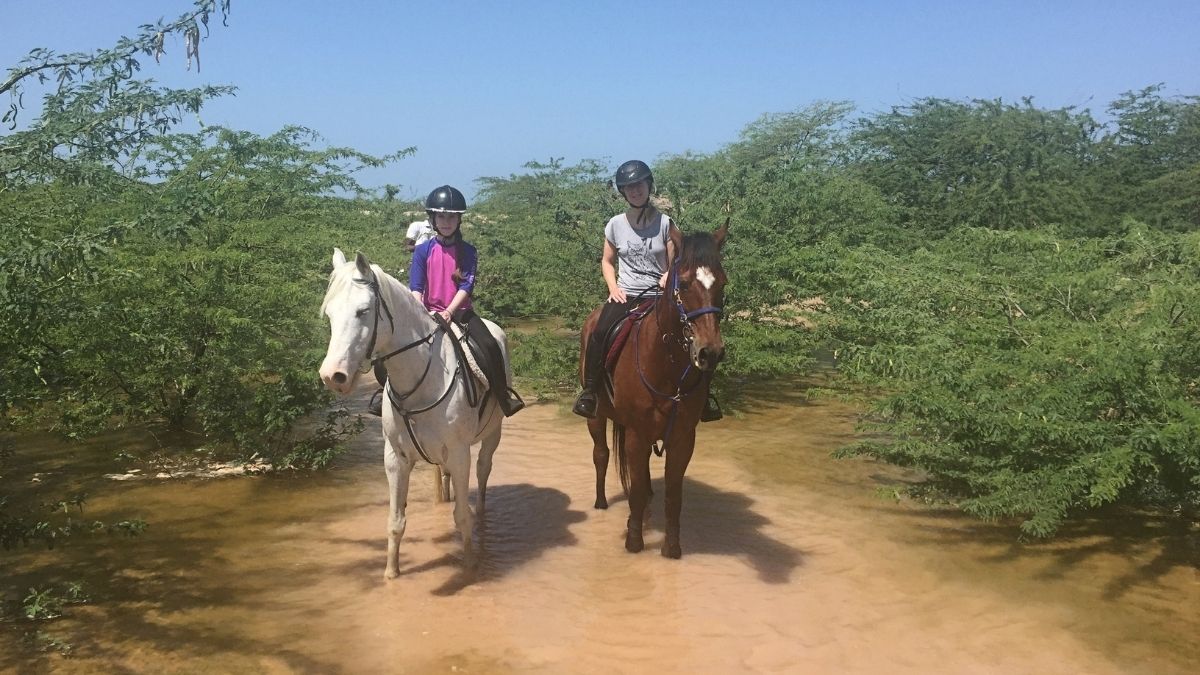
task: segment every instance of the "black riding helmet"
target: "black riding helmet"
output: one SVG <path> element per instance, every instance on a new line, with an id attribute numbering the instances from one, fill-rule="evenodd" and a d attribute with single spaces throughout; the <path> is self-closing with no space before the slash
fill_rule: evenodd
<path id="1" fill-rule="evenodd" d="M 645 162 L 638 160 L 631 160 L 622 164 L 617 170 L 614 179 L 614 183 L 619 192 L 624 193 L 623 187 L 642 181 L 648 181 L 650 192 L 653 192 L 654 179 L 650 168 Z"/>
<path id="2" fill-rule="evenodd" d="M 457 189 L 449 185 L 444 185 L 433 190 L 427 197 L 425 201 L 425 208 L 428 214 L 440 212 L 461 214 L 466 212 L 467 206 L 464 195 Z"/>
<path id="3" fill-rule="evenodd" d="M 448 185 L 444 185 L 433 190 L 426 198 L 425 205 L 428 222 L 436 229 L 436 213 L 453 213 L 462 214 L 468 209 L 464 195 L 457 189 Z M 456 241 L 461 239 L 461 222 L 449 239 Z M 438 238 L 442 239 L 439 231 Z"/>
<path id="4" fill-rule="evenodd" d="M 649 195 L 653 193 L 654 187 L 653 175 L 649 167 L 645 162 L 638 160 L 631 160 L 624 163 L 617 169 L 614 179 L 614 183 L 619 193 L 628 200 L 625 194 L 625 187 L 645 180 L 648 184 L 647 198 L 644 203 L 639 205 L 629 202 L 632 207 L 638 209 L 636 222 L 640 224 L 647 215 L 647 210 L 651 205 Z"/>

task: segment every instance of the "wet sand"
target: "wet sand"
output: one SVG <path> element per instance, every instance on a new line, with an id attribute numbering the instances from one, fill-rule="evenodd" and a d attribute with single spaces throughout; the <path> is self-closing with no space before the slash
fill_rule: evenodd
<path id="1" fill-rule="evenodd" d="M 508 421 L 489 487 L 487 513 L 477 526 L 482 558 L 475 571 L 464 568 L 449 504 L 434 503 L 430 467 L 415 470 L 399 579 L 383 581 L 387 496 L 377 421 L 333 470 L 318 474 L 112 484 L 92 488 L 89 517 L 143 517 L 152 527 L 141 537 L 115 543 L 102 538 L 72 543 L 65 554 L 7 553 L 14 587 L 82 578 L 96 600 L 44 628 L 74 644 L 74 656 L 35 655 L 19 643 L 20 626 L 0 627 L 0 669 L 16 672 L 344 672 L 349 673 L 526 672 L 1185 673 L 1200 659 L 1200 590 L 1194 532 L 1148 518 L 1109 518 L 1079 525 L 1052 544 L 1021 545 L 1014 530 L 876 496 L 876 490 L 907 478 L 894 468 L 866 461 L 833 460 L 828 453 L 853 439 L 853 410 L 836 403 L 810 403 L 797 397 L 763 404 L 747 417 L 703 425 L 685 486 L 682 528 L 683 560 L 661 558 L 661 480 L 657 481 L 645 552 L 630 555 L 622 548 L 627 505 L 610 471 L 608 511 L 594 511 L 590 440 L 583 422 L 555 406 L 534 406 Z M 652 473 L 661 477 L 663 459 L 653 459 Z"/>

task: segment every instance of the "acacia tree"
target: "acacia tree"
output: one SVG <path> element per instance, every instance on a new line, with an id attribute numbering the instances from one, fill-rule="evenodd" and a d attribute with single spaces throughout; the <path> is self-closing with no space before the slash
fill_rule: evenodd
<path id="1" fill-rule="evenodd" d="M 348 200 L 328 198 L 331 192 L 365 194 L 351 174 L 362 166 L 381 166 L 413 152 L 411 148 L 378 158 L 346 148 L 312 148 L 316 133 L 291 126 L 267 137 L 210 126 L 195 134 L 167 134 L 183 115 L 230 88 L 162 89 L 132 78 L 142 57 L 160 55 L 165 35 L 183 34 L 190 60 L 196 60 L 212 12 L 228 16 L 229 2 L 202 1 L 173 23 L 142 26 L 137 39 L 124 38 L 112 49 L 60 57 L 39 49 L 11 73 L 7 86 L 12 93 L 50 72 L 58 79 L 39 118 L 0 143 L 0 156 L 9 170 L 0 189 L 0 206 L 11 227 L 0 228 L 0 400 L 4 422 L 81 434 L 126 423 L 199 426 L 209 440 L 226 443 L 239 453 L 294 458 L 293 448 L 308 441 L 290 436 L 294 423 L 326 400 L 310 371 L 321 338 L 315 313 L 328 252 L 336 242 L 330 232 L 356 229 L 367 225 Z M 14 103 L 10 123 L 23 109 Z M 335 432 L 326 426 L 316 436 Z"/>
<path id="2" fill-rule="evenodd" d="M 856 162 L 861 175 L 907 213 L 906 224 L 937 235 L 964 225 L 1006 230 L 1087 223 L 1098 214 L 1089 208 L 1091 194 L 1089 177 L 1094 160 L 1094 144 L 1099 125 L 1088 113 L 1067 108 L 1051 110 L 1037 108 L 1029 97 L 1014 105 L 998 99 L 964 102 L 927 98 L 860 121 L 852 139 L 861 154 Z"/>
<path id="3" fill-rule="evenodd" d="M 182 115 L 197 112 L 207 99 L 232 92 L 234 88 L 206 86 L 189 89 L 167 89 L 135 77 L 145 57 L 161 58 L 167 36 L 180 35 L 185 39 L 189 69 L 194 58 L 198 73 L 201 41 L 208 35 L 209 18 L 218 12 L 224 24 L 230 12 L 230 0 L 197 0 L 192 10 L 172 22 L 142 25 L 134 38 L 122 38 L 115 46 L 88 53 L 59 54 L 47 49 L 35 49 L 9 73 L 0 87 L 0 94 L 9 94 L 10 104 L 2 119 L 12 132 L 0 145 L 0 188 L 57 178 L 78 184 L 110 180 L 112 168 L 130 160 L 147 141 L 166 132 L 181 120 Z M 16 130 L 24 112 L 26 91 L 51 82 L 40 113 L 25 129 Z M 129 171 L 136 173 L 136 164 L 128 164 Z"/>
<path id="4" fill-rule="evenodd" d="M 1136 91 L 1127 92 L 1109 105 L 1108 110 L 1115 122 L 1100 144 L 1102 190 L 1098 193 L 1105 208 L 1116 213 L 1129 214 L 1158 228 L 1182 231 L 1200 227 L 1200 96 L 1167 98 L 1162 95 L 1162 85 L 1155 85 Z"/>
<path id="5" fill-rule="evenodd" d="M 162 88 L 134 77 L 146 57 L 160 58 L 167 35 L 184 35 L 189 57 L 197 59 L 211 17 L 218 13 L 224 23 L 230 10 L 229 0 L 197 0 L 192 10 L 171 22 L 141 26 L 135 38 L 123 38 L 111 48 L 60 55 L 47 49 L 35 49 L 0 83 L 0 93 L 8 93 L 11 101 L 3 120 L 12 132 L 0 139 L 0 288 L 0 308 L 5 330 L 0 331 L 0 411 L 9 412 L 15 404 L 39 402 L 58 378 L 55 365 L 61 362 L 62 350 L 45 339 L 53 327 L 78 321 L 77 290 L 97 283 L 96 265 L 133 225 L 128 210 L 119 205 L 123 196 L 148 189 L 136 180 L 143 168 L 134 160 L 150 140 L 166 132 L 187 113 L 197 111 L 206 99 L 232 91 L 230 87 L 201 87 L 184 90 Z M 25 96 L 30 90 L 49 84 L 40 113 L 23 128 L 17 128 L 26 110 Z"/>

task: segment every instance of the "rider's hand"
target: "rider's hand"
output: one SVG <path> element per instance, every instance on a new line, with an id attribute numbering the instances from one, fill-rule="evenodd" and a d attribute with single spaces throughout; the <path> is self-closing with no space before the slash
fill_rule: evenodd
<path id="1" fill-rule="evenodd" d="M 667 284 L 668 272 L 664 272 L 658 281 L 658 285 L 660 289 L 665 289 Z"/>
<path id="2" fill-rule="evenodd" d="M 446 310 L 441 310 L 434 313 L 442 318 L 445 322 L 449 323 L 451 320 L 451 313 Z"/>
<path id="3" fill-rule="evenodd" d="M 627 302 L 627 296 L 624 290 L 619 288 L 617 288 L 610 292 L 607 302 L 622 303 Z"/>

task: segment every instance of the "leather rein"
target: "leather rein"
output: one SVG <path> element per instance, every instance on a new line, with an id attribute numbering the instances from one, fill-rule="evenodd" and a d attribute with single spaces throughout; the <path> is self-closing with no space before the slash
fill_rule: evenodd
<path id="1" fill-rule="evenodd" d="M 420 388 L 429 372 L 434 359 L 431 351 L 421 376 L 415 384 L 407 393 L 399 394 L 393 389 L 389 379 L 385 384 L 385 391 L 394 410 L 400 414 L 409 437 L 420 456 L 429 464 L 437 464 L 429 456 L 417 438 L 412 423 L 412 417 L 435 408 L 448 398 L 463 370 L 463 359 L 460 353 L 456 369 L 450 378 L 448 388 L 432 403 L 421 408 L 411 409 L 406 407 L 407 400 Z M 381 310 L 388 317 L 390 329 L 393 333 L 395 329 L 393 316 L 382 296 L 378 279 L 372 270 L 371 279 L 353 279 L 354 283 L 364 285 L 371 291 L 375 305 L 374 319 L 368 351 L 369 356 L 375 352 Z M 386 354 L 372 357 L 360 370 L 360 374 L 368 372 L 378 364 L 383 364 L 391 358 L 423 344 L 432 344 L 433 339 L 442 332 L 453 336 L 449 326 L 435 317 L 436 327 L 426 335 Z M 478 403 L 477 396 L 473 395 L 472 387 L 468 386 L 468 402 L 472 408 Z M 460 352 L 461 347 L 456 344 L 456 353 Z"/>
<path id="2" fill-rule="evenodd" d="M 663 444 L 661 450 L 656 443 L 654 449 L 655 454 L 661 456 L 665 450 L 665 443 L 671 432 L 678 413 L 680 403 L 696 391 L 705 380 L 704 373 L 685 389 L 684 384 L 693 367 L 691 358 L 687 358 L 687 364 L 680 375 L 673 394 L 659 391 L 647 378 L 641 364 L 639 344 L 641 332 L 641 326 L 634 332 L 634 346 L 635 368 L 645 388 L 655 396 L 672 402 L 671 409 L 666 428 L 662 436 Z M 690 356 L 690 346 L 694 339 L 694 331 L 693 320 L 706 314 L 723 315 L 723 309 L 716 306 L 705 306 L 689 311 L 684 307 L 680 293 L 678 280 L 679 266 L 677 262 L 672 265 L 671 282 L 672 295 L 683 335 L 678 342 L 685 353 Z M 663 342 L 667 343 L 672 334 L 669 330 L 662 335 Z M 659 311 L 654 311 L 655 321 L 657 326 Z M 657 302 L 664 302 L 666 298 L 660 298 Z"/>

